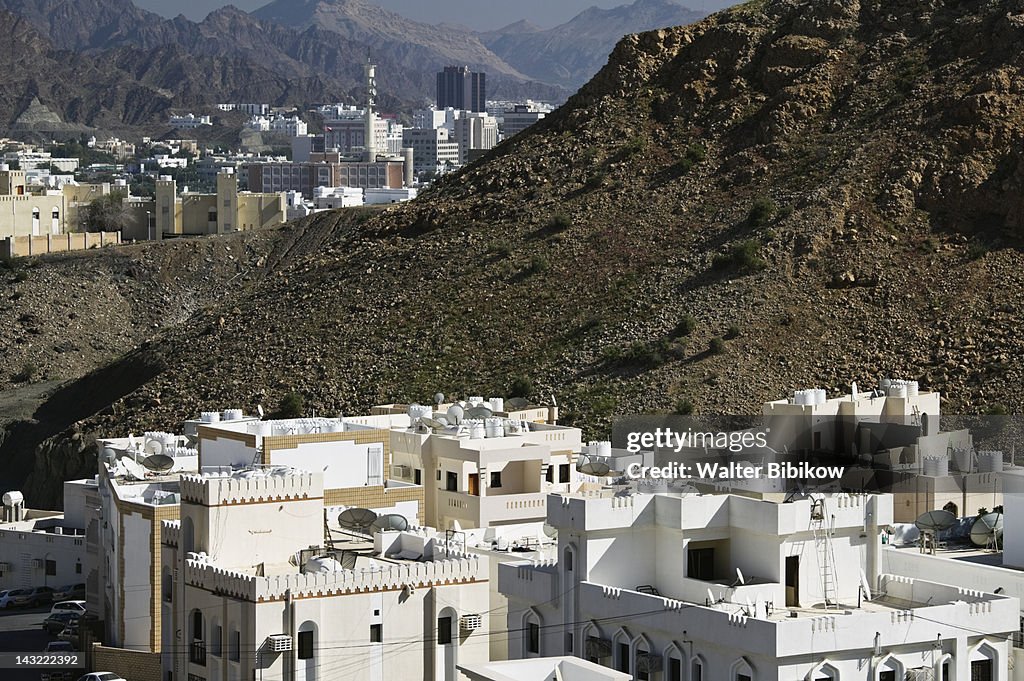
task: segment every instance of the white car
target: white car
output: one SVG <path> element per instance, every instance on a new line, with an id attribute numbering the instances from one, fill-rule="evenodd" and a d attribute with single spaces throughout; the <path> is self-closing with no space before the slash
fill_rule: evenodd
<path id="1" fill-rule="evenodd" d="M 92 672 L 81 677 L 76 681 L 126 681 L 125 679 L 110 672 Z"/>
<path id="2" fill-rule="evenodd" d="M 86 605 L 86 601 L 82 600 L 73 600 L 71 601 L 63 601 L 53 604 L 50 613 L 52 615 L 61 612 L 72 612 L 78 614 L 84 614 L 87 610 Z"/>
<path id="3" fill-rule="evenodd" d="M 24 589 L 12 590 L 0 591 L 0 608 L 4 609 L 16 606 L 16 599 L 26 594 L 30 590 Z"/>

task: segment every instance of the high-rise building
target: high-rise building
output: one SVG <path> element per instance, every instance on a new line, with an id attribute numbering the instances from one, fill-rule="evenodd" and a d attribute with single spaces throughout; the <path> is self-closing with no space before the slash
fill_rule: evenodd
<path id="1" fill-rule="evenodd" d="M 437 74 L 437 108 L 442 110 L 449 107 L 459 110 L 478 112 L 486 111 L 486 74 L 482 72 L 473 72 L 466 66 L 448 66 L 441 72 Z"/>

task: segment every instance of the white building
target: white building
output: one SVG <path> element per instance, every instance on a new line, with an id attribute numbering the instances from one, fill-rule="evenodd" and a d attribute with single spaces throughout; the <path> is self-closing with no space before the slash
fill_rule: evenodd
<path id="1" fill-rule="evenodd" d="M 380 205 L 398 203 L 408 201 L 414 199 L 417 195 L 418 189 L 410 187 L 405 187 L 401 188 L 369 188 L 363 191 L 363 198 L 365 205 Z"/>
<path id="2" fill-rule="evenodd" d="M 526 658 L 570 654 L 646 679 L 670 680 L 777 681 L 856 679 L 891 681 L 919 678 L 1001 681 L 1008 679 L 1009 635 L 1018 630 L 1019 601 L 1015 598 L 880 572 L 880 528 L 892 520 L 891 497 L 840 495 L 777 503 L 732 495 L 657 495 L 613 497 L 549 497 L 548 522 L 558 531 L 558 563 L 501 565 L 499 588 L 509 598 L 510 651 Z"/>
<path id="3" fill-rule="evenodd" d="M 455 121 L 454 132 L 454 140 L 459 144 L 460 163 L 465 164 L 470 162 L 470 155 L 472 150 L 488 150 L 497 145 L 499 133 L 497 119 L 485 113 L 463 112 L 462 116 Z"/>
<path id="4" fill-rule="evenodd" d="M 504 400 L 496 397 L 486 401 L 491 417 L 472 419 L 473 410 L 486 404 L 482 398 L 472 396 L 465 407 L 442 404 L 438 408 L 416 405 L 384 405 L 373 408 L 374 412 L 405 409 L 413 419 L 409 426 L 391 430 L 392 473 L 396 479 L 424 484 L 426 524 L 441 529 L 467 529 L 528 523 L 542 523 L 546 515 L 547 493 L 576 491 L 586 481 L 575 469 L 575 459 L 581 449 L 581 430 L 557 425 L 557 408 L 536 406 L 505 410 Z M 448 418 L 455 408 L 466 417 L 460 427 L 425 427 L 421 418 Z"/>
<path id="5" fill-rule="evenodd" d="M 314 189 L 313 205 L 316 210 L 325 210 L 341 208 L 362 206 L 364 202 L 364 189 L 356 187 L 318 187 Z"/>
<path id="6" fill-rule="evenodd" d="M 26 509 L 21 492 L 13 491 L 3 493 L 3 515 L 0 521 L 0 590 L 41 586 L 57 587 L 85 582 L 84 567 L 85 555 L 85 499 L 79 488 L 72 484 L 64 483 L 64 512 Z"/>
<path id="7" fill-rule="evenodd" d="M 173 127 L 181 129 L 189 129 L 212 125 L 212 120 L 210 116 L 206 115 L 200 116 L 196 116 L 191 113 L 184 115 L 172 115 L 169 119 L 169 124 Z"/>
<path id="8" fill-rule="evenodd" d="M 432 108 L 418 109 L 413 112 L 413 127 L 423 129 L 432 129 L 443 128 L 447 129 L 449 133 L 453 133 L 455 129 L 455 124 L 458 119 L 467 113 L 450 107 L 443 109 Z"/>
<path id="9" fill-rule="evenodd" d="M 385 681 L 390 679 L 455 681 L 457 664 L 487 661 L 487 589 L 486 568 L 480 558 L 436 555 L 425 541 L 410 560 L 398 532 L 380 531 L 372 538 L 354 533 L 342 540 L 325 537 L 323 475 L 278 467 L 183 477 L 181 521 L 164 523 L 162 583 L 163 592 L 164 672 L 169 681 L 255 679 Z"/>
<path id="10" fill-rule="evenodd" d="M 245 103 L 226 103 L 217 105 L 218 109 L 224 111 L 236 111 L 253 116 L 264 116 L 268 115 L 270 108 L 269 104 Z"/>
<path id="11" fill-rule="evenodd" d="M 403 147 L 412 148 L 415 173 L 427 172 L 432 173 L 436 172 L 443 173 L 458 167 L 460 155 L 458 143 L 451 139 L 449 132 L 446 128 L 429 129 L 413 128 L 406 128 L 403 132 Z"/>
<path id="12" fill-rule="evenodd" d="M 296 116 L 286 117 L 282 116 L 278 116 L 271 119 L 269 123 L 269 131 L 279 133 L 292 137 L 305 136 L 308 131 L 307 123 Z"/>

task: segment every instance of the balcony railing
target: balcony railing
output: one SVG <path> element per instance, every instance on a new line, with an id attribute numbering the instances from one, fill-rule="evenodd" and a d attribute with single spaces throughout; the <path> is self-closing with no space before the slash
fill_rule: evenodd
<path id="1" fill-rule="evenodd" d="M 201 641 L 194 641 L 190 644 L 189 651 L 189 662 L 195 664 L 202 666 L 206 665 L 207 652 L 205 643 Z"/>

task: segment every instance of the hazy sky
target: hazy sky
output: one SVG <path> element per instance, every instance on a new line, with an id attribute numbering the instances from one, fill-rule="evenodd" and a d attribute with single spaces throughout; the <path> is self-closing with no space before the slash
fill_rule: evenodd
<path id="1" fill-rule="evenodd" d="M 519 0 L 512 2 L 504 0 L 395 0 L 371 0 L 382 6 L 400 13 L 410 18 L 431 23 L 445 22 L 462 24 L 477 29 L 494 29 L 524 18 L 543 27 L 549 27 L 565 21 L 589 6 L 610 7 L 629 3 L 633 0 Z M 164 0 L 134 0 L 139 6 L 167 16 L 175 16 L 180 13 L 199 21 L 211 10 L 229 3 L 223 0 L 178 0 L 171 2 Z M 680 4 L 699 10 L 712 11 L 734 4 L 740 0 L 680 0 Z M 235 0 L 231 3 L 247 12 L 266 4 L 271 0 Z"/>

